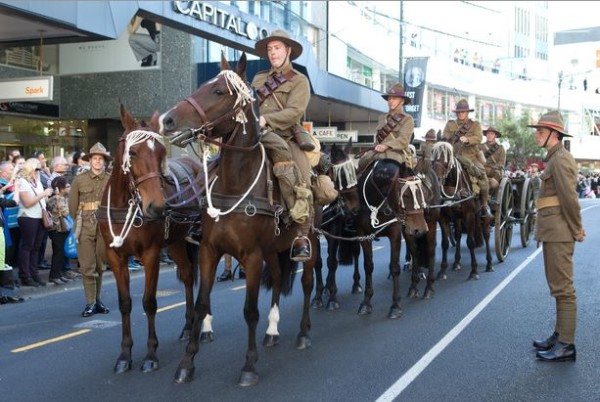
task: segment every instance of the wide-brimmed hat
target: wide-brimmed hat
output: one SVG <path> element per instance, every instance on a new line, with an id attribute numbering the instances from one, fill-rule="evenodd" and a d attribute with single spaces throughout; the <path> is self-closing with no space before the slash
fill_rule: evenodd
<path id="1" fill-rule="evenodd" d="M 556 131 L 563 136 L 572 137 L 571 135 L 567 134 L 565 130 L 562 116 L 558 110 L 554 110 L 546 113 L 541 116 L 537 124 L 528 125 L 528 127 L 535 128 L 543 127 L 551 130 Z"/>
<path id="2" fill-rule="evenodd" d="M 491 132 L 495 133 L 496 137 L 498 138 L 502 137 L 502 133 L 498 131 L 495 127 L 491 126 L 490 126 L 485 130 L 483 132 L 484 135 L 488 133 L 486 132 Z"/>
<path id="3" fill-rule="evenodd" d="M 277 29 L 272 32 L 271 35 L 264 38 L 256 42 L 255 45 L 256 54 L 261 57 L 268 58 L 267 47 L 268 43 L 275 41 L 280 41 L 284 43 L 291 48 L 290 60 L 294 60 L 301 55 L 303 50 L 303 46 L 298 42 L 290 38 L 289 34 L 283 30 Z"/>
<path id="4" fill-rule="evenodd" d="M 475 110 L 470 108 L 467 100 L 463 99 L 457 103 L 457 104 L 454 111 L 453 112 L 472 112 Z"/>
<path id="5" fill-rule="evenodd" d="M 539 168 L 539 167 L 538 163 L 532 163 L 531 162 L 530 167 L 534 167 Z"/>
<path id="6" fill-rule="evenodd" d="M 428 141 L 433 141 L 437 140 L 436 131 L 433 129 L 429 129 L 425 135 L 425 140 Z"/>
<path id="7" fill-rule="evenodd" d="M 103 145 L 99 142 L 95 143 L 90 149 L 89 153 L 81 157 L 85 161 L 89 161 L 90 157 L 94 155 L 100 155 L 104 157 L 107 163 L 113 159 L 110 154 Z"/>
<path id="8" fill-rule="evenodd" d="M 398 83 L 392 86 L 386 93 L 381 95 L 383 99 L 388 100 L 389 97 L 400 97 L 404 98 L 405 102 L 403 103 L 406 105 L 411 103 L 411 98 L 407 97 L 403 87 L 402 84 Z"/>

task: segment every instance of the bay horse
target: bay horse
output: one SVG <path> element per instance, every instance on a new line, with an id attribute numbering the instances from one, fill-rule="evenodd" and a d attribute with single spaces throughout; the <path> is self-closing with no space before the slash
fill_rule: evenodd
<path id="1" fill-rule="evenodd" d="M 489 245 L 490 229 L 490 218 L 481 218 L 480 213 L 479 199 L 474 195 L 471 189 L 471 180 L 468 171 L 463 168 L 460 162 L 454 155 L 452 145 L 444 141 L 434 144 L 432 151 L 432 168 L 441 184 L 441 190 L 443 207 L 440 218 L 440 226 L 442 233 L 442 254 L 441 271 L 437 274 L 438 279 L 447 279 L 446 272 L 448 266 L 447 253 L 449 246 L 449 236 L 455 236 L 455 257 L 452 270 L 461 270 L 461 251 L 460 242 L 463 231 L 467 233 L 467 244 L 471 257 L 471 271 L 467 279 L 479 279 L 478 265 L 475 253 L 475 249 L 485 244 L 486 248 L 486 272 L 493 271 L 492 258 Z M 452 220 L 454 224 L 454 232 L 450 230 Z"/>
<path id="2" fill-rule="evenodd" d="M 327 290 L 328 298 L 325 308 L 330 311 L 334 311 L 340 308 L 336 278 L 336 273 L 339 265 L 353 265 L 353 277 L 352 294 L 362 293 L 359 268 L 360 243 L 354 239 L 356 235 L 355 218 L 347 207 L 346 198 L 351 197 L 357 197 L 356 184 L 357 186 L 356 169 L 349 155 L 352 144 L 351 139 L 346 146 L 345 150 L 334 143 L 328 151 L 331 166 L 326 172 L 331 178 L 339 195 L 337 199 L 329 205 L 323 212 L 322 221 L 319 232 L 324 236 L 327 242 L 327 275 L 325 283 L 323 283 L 322 272 L 322 260 L 319 258 L 315 267 L 315 275 L 316 279 L 315 296 L 312 302 L 313 308 L 320 308 L 324 307 L 323 296 Z"/>
<path id="3" fill-rule="evenodd" d="M 441 188 L 437 177 L 431 166 L 431 162 L 421 157 L 418 161 L 417 165 L 415 169 L 423 180 L 423 190 L 426 206 L 424 212 L 425 219 L 427 223 L 428 229 L 426 236 L 417 237 L 410 233 L 405 233 L 406 248 L 410 255 L 411 275 L 411 283 L 408 294 L 408 298 L 417 298 L 419 295 L 418 285 L 424 268 L 427 272 L 425 278 L 427 283 L 423 295 L 423 299 L 430 299 L 433 295 L 434 290 L 433 285 L 435 281 L 435 254 L 437 243 L 437 225 L 440 218 L 441 196 Z"/>
<path id="4" fill-rule="evenodd" d="M 357 232 L 363 253 L 365 278 L 365 294 L 358 311 L 358 315 L 368 315 L 372 313 L 372 305 L 371 300 L 374 294 L 372 275 L 374 269 L 372 241 L 377 236 L 387 236 L 390 243 L 390 256 L 389 271 L 393 283 L 392 298 L 392 304 L 389 309 L 388 318 L 395 319 L 402 317 L 400 289 L 400 263 L 402 234 L 418 237 L 425 235 L 429 229 L 424 217 L 425 202 L 421 180 L 416 175 L 413 169 L 404 163 L 400 164 L 392 160 L 383 159 L 376 162 L 365 169 L 360 176 L 357 187 L 358 197 L 358 205 L 348 205 L 356 216 Z"/>
<path id="5" fill-rule="evenodd" d="M 193 288 L 197 270 L 197 246 L 190 245 L 183 239 L 190 225 L 199 219 L 198 207 L 203 185 L 193 178 L 202 176 L 202 165 L 189 158 L 178 158 L 167 161 L 165 148 L 160 142 L 162 137 L 157 133 L 158 111 L 154 115 L 148 126 L 138 123 L 121 104 L 121 120 L 125 131 L 120 139 L 114 159 L 114 168 L 104 191 L 97 216 L 99 228 L 106 245 L 106 256 L 116 281 L 122 324 L 121 352 L 114 367 L 114 372 L 118 374 L 131 370 L 132 360 L 131 351 L 133 344 L 130 315 L 132 308 L 128 259 L 130 255 L 136 256 L 143 263 L 145 274 L 145 284 L 143 298 L 143 307 L 147 317 L 148 329 L 147 352 L 140 369 L 145 373 L 158 370 L 157 346 L 158 340 L 155 328 L 157 305 L 156 297 L 161 249 L 166 246 L 177 267 L 178 278 L 184 283 L 186 302 L 185 324 L 180 336 L 182 340 L 187 338 L 192 327 L 193 311 Z M 177 204 L 170 212 L 166 209 Z M 207 336 L 213 333 L 209 327 Z"/>
<path id="6" fill-rule="evenodd" d="M 254 385 L 259 381 L 256 366 L 258 355 L 256 344 L 256 328 L 259 320 L 258 299 L 264 260 L 266 264 L 265 278 L 273 290 L 269 315 L 269 324 L 263 345 L 272 346 L 278 343 L 279 297 L 291 291 L 296 263 L 290 259 L 291 244 L 297 232 L 295 223 L 288 219 L 278 199 L 278 186 L 272 180 L 264 147 L 260 142 L 260 133 L 258 125 L 258 105 L 245 79 L 247 59 L 243 52 L 234 71 L 222 54 L 220 74 L 205 82 L 186 99 L 180 102 L 160 117 L 161 133 L 168 136 L 172 144 L 183 147 L 198 138 L 200 144 L 213 144 L 221 148 L 217 177 L 209 186 L 206 197 L 208 207 L 202 214 L 203 235 L 200 245 L 200 289 L 195 306 L 195 314 L 191 335 L 184 355 L 175 374 L 175 383 L 191 382 L 195 371 L 194 358 L 199 349 L 198 336 L 200 322 L 210 311 L 210 298 L 218 262 L 223 254 L 232 254 L 246 270 L 246 298 L 244 308 L 244 316 L 248 329 L 248 338 L 245 364 L 242 369 L 238 384 L 242 386 Z M 304 262 L 302 277 L 304 300 L 300 329 L 296 343 L 298 349 L 308 348 L 310 344 L 310 296 L 313 285 L 313 270 L 317 254 L 313 252 L 310 260 Z M 301 152 L 295 143 L 289 143 L 293 154 Z M 314 232 L 308 236 L 313 245 L 318 241 Z"/>

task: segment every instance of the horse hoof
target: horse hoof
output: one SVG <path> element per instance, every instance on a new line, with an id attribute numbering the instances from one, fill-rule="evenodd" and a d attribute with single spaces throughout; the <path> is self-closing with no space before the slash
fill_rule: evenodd
<path id="1" fill-rule="evenodd" d="M 397 319 L 401 317 L 403 312 L 403 310 L 399 307 L 391 307 L 389 312 L 388 317 L 390 319 Z"/>
<path id="2" fill-rule="evenodd" d="M 311 303 L 311 307 L 314 309 L 322 309 L 324 305 L 322 301 L 323 300 L 317 299 L 313 299 L 313 300 Z"/>
<path id="3" fill-rule="evenodd" d="M 296 343 L 296 348 L 299 350 L 304 350 L 310 348 L 312 344 L 311 340 L 309 336 L 298 335 Z"/>
<path id="4" fill-rule="evenodd" d="M 358 285 L 354 285 L 352 288 L 352 294 L 359 294 L 363 292 L 363 291 L 362 287 Z"/>
<path id="5" fill-rule="evenodd" d="M 189 330 L 187 330 L 183 329 L 179 337 L 179 340 L 182 341 L 187 341 L 189 340 L 191 331 Z"/>
<path id="6" fill-rule="evenodd" d="M 474 273 L 475 274 L 471 273 L 473 274 L 470 274 L 468 280 L 479 280 L 479 274 Z"/>
<path id="7" fill-rule="evenodd" d="M 361 304 L 358 311 L 358 315 L 368 315 L 372 313 L 372 306 L 364 304 Z"/>
<path id="8" fill-rule="evenodd" d="M 447 274 L 444 273 L 444 274 L 441 273 L 437 275 L 436 279 L 439 280 L 447 280 Z"/>
<path id="9" fill-rule="evenodd" d="M 117 374 L 121 374 L 131 370 L 132 365 L 132 361 L 130 360 L 117 360 L 117 361 L 114 367 L 114 373 Z"/>
<path id="10" fill-rule="evenodd" d="M 202 332 L 200 336 L 200 343 L 209 343 L 214 341 L 214 332 L 212 331 L 208 332 Z"/>
<path id="11" fill-rule="evenodd" d="M 178 368 L 175 375 L 174 380 L 175 383 L 182 384 L 191 382 L 193 380 L 195 368 L 187 369 L 182 368 Z"/>
<path id="12" fill-rule="evenodd" d="M 329 311 L 335 311 L 339 309 L 340 309 L 340 303 L 336 301 L 329 301 L 326 309 Z"/>
<path id="13" fill-rule="evenodd" d="M 454 271 L 460 271 L 462 268 L 460 264 L 457 264 L 453 266 L 452 269 Z"/>
<path id="14" fill-rule="evenodd" d="M 152 360 L 148 359 L 143 362 L 143 363 L 141 367 L 141 372 L 146 373 L 152 372 L 158 370 L 159 366 L 159 364 L 158 360 Z"/>
<path id="15" fill-rule="evenodd" d="M 275 346 L 279 343 L 280 337 L 279 335 L 272 335 L 266 334 L 263 341 L 263 346 L 268 347 L 273 347 Z"/>
<path id="16" fill-rule="evenodd" d="M 487 267 L 485 272 L 495 272 L 495 268 L 494 270 L 493 266 L 489 266 Z"/>
<path id="17" fill-rule="evenodd" d="M 409 262 L 406 262 L 403 266 L 403 270 L 406 271 L 410 270 L 412 266 L 413 265 Z"/>
<path id="18" fill-rule="evenodd" d="M 418 290 L 414 289 L 410 289 L 407 296 L 409 298 L 418 298 Z"/>
<path id="19" fill-rule="evenodd" d="M 256 385 L 258 382 L 259 377 L 257 373 L 256 372 L 242 371 L 238 384 L 239 385 L 243 387 Z"/>
<path id="20" fill-rule="evenodd" d="M 426 290 L 424 295 L 423 298 L 424 299 L 431 299 L 433 296 L 433 292 L 434 294 L 433 290 Z"/>

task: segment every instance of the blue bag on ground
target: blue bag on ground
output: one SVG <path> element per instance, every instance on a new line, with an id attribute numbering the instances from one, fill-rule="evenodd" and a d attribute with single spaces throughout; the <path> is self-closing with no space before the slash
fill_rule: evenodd
<path id="1" fill-rule="evenodd" d="M 77 254 L 76 241 L 75 236 L 73 230 L 71 230 L 65 242 L 64 247 L 64 252 L 66 257 L 69 258 L 73 259 L 77 258 Z"/>

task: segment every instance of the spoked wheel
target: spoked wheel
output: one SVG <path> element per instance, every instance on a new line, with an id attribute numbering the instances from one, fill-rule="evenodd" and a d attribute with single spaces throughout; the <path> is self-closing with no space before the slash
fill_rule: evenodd
<path id="1" fill-rule="evenodd" d="M 526 248 L 529 244 L 532 232 L 534 231 L 536 214 L 535 209 L 535 204 L 533 188 L 529 178 L 527 178 L 524 183 L 520 205 L 520 234 L 522 247 Z"/>
<path id="2" fill-rule="evenodd" d="M 495 249 L 497 257 L 500 262 L 504 261 L 510 249 L 511 244 L 513 227 L 512 228 L 513 201 L 514 203 L 511 183 L 508 178 L 503 178 L 499 186 L 497 201 L 498 205 L 495 212 Z"/>

